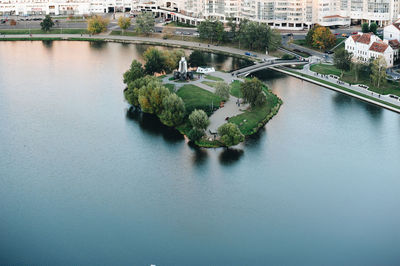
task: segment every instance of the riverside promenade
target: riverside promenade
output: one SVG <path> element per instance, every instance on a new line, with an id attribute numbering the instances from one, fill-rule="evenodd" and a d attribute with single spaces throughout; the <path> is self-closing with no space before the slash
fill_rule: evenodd
<path id="1" fill-rule="evenodd" d="M 104 35 L 94 35 L 82 34 L 49 34 L 17 35 L 13 35 L 4 35 L 0 36 L 0 41 L 10 39 L 15 40 L 19 39 L 24 40 L 30 39 L 37 40 L 49 38 L 50 39 L 58 38 L 62 40 L 78 40 L 87 41 L 92 39 L 113 42 L 145 44 L 194 49 L 199 49 L 204 51 L 222 53 L 235 56 L 239 56 L 246 59 L 253 60 L 256 65 L 262 61 L 277 58 L 261 53 L 253 53 L 258 57 L 245 56 L 245 50 L 226 46 L 221 46 L 178 40 L 132 36 Z M 353 85 L 353 86 L 346 83 L 338 84 L 337 80 L 333 79 L 328 76 L 317 75 L 309 69 L 309 64 L 302 70 L 273 67 L 269 68 L 310 82 L 348 95 L 390 110 L 395 112 L 400 113 L 400 101 L 392 98 L 387 95 L 381 95 Z"/>

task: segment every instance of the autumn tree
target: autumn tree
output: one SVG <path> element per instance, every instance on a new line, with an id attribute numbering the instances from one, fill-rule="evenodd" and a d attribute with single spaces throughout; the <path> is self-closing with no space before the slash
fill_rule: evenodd
<path id="1" fill-rule="evenodd" d="M 97 15 L 95 16 L 94 16 L 89 19 L 88 20 L 88 29 L 89 33 L 94 34 L 98 34 L 107 30 L 107 27 L 109 23 L 109 20 L 98 15 Z"/>
<path id="2" fill-rule="evenodd" d="M 145 86 L 139 89 L 138 101 L 143 112 L 150 113 L 158 115 L 162 113 L 163 107 L 163 99 L 170 94 L 169 90 L 163 86 L 160 81 L 151 81 Z"/>
<path id="3" fill-rule="evenodd" d="M 122 33 L 124 33 L 126 29 L 128 29 L 131 25 L 131 19 L 126 17 L 121 16 L 118 20 L 118 26 L 122 29 Z"/>
<path id="4" fill-rule="evenodd" d="M 329 28 L 320 26 L 316 28 L 313 34 L 312 41 L 312 46 L 316 48 L 323 49 L 328 49 L 334 46 L 336 42 L 336 38 L 335 37 L 332 33 Z"/>
<path id="5" fill-rule="evenodd" d="M 386 73 L 387 65 L 385 58 L 382 56 L 377 57 L 372 63 L 371 68 L 371 79 L 373 83 L 376 88 L 382 88 L 382 92 L 383 90 L 383 86 L 386 81 L 387 75 Z"/>

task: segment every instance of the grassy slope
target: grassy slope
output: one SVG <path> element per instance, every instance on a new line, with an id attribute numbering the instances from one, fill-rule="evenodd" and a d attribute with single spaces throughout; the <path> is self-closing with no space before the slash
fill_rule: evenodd
<path id="1" fill-rule="evenodd" d="M 204 78 L 215 81 L 223 81 L 223 79 L 221 78 L 210 75 L 205 75 Z"/>
<path id="2" fill-rule="evenodd" d="M 207 81 L 202 81 L 201 83 L 211 87 L 214 87 L 216 83 L 217 82 Z"/>
<path id="3" fill-rule="evenodd" d="M 385 86 L 381 86 L 378 88 L 373 85 L 370 80 L 369 76 L 364 75 L 360 75 L 358 81 L 355 80 L 355 75 L 353 71 L 349 71 L 344 73 L 342 80 L 349 83 L 356 84 L 364 84 L 369 86 L 369 90 L 382 94 L 392 94 L 400 96 L 400 87 L 398 83 L 391 83 L 387 82 Z M 341 75 L 341 71 L 332 65 L 320 64 L 312 65 L 310 69 L 315 72 L 328 75 L 331 74 L 339 76 Z"/>
<path id="4" fill-rule="evenodd" d="M 265 87 L 263 89 L 267 96 L 267 101 L 263 106 L 251 108 L 251 109 L 246 111 L 242 114 L 236 116 L 229 119 L 229 123 L 230 122 L 237 124 L 239 128 L 244 135 L 250 135 L 256 133 L 260 127 L 264 125 L 273 115 L 275 115 L 279 108 L 281 101 L 277 96 L 272 93 Z"/>
<path id="5" fill-rule="evenodd" d="M 166 84 L 162 84 L 171 92 L 175 92 L 175 85 L 173 84 L 168 84 L 170 83 Z"/>
<path id="6" fill-rule="evenodd" d="M 212 112 L 211 107 L 212 103 L 216 109 L 221 101 L 220 97 L 219 97 L 212 93 L 197 86 L 190 84 L 188 84 L 183 86 L 177 91 L 177 95 L 182 98 L 185 104 L 186 110 L 189 115 L 194 109 L 201 109 L 205 111 L 209 116 Z"/>
<path id="7" fill-rule="evenodd" d="M 61 34 L 61 29 L 53 29 L 47 32 L 39 29 L 30 29 L 32 30 L 26 29 L 12 29 L 10 30 L 0 30 L 0 34 L 6 34 L 4 35 L 11 34 L 19 34 L 23 35 L 30 34 Z M 62 33 L 65 34 L 87 34 L 87 30 L 85 29 L 62 29 Z"/>
<path id="8" fill-rule="evenodd" d="M 239 98 L 243 97 L 241 95 L 240 85 L 240 81 L 236 80 L 231 83 L 231 90 L 230 94 L 238 98 Z"/>

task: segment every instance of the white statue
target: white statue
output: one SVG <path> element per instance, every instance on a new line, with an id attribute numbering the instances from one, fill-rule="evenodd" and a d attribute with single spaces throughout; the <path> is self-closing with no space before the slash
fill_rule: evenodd
<path id="1" fill-rule="evenodd" d="M 178 72 L 182 74 L 187 73 L 188 70 L 187 66 L 187 62 L 185 58 L 186 57 L 181 57 L 181 61 L 180 59 L 179 64 Z"/>

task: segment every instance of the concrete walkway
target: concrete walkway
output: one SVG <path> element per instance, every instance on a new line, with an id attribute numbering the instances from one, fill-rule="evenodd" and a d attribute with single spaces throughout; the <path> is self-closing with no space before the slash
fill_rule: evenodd
<path id="1" fill-rule="evenodd" d="M 217 132 L 218 127 L 219 127 L 228 121 L 224 120 L 228 117 L 232 117 L 238 115 L 242 113 L 249 107 L 248 104 L 240 104 L 240 108 L 237 104 L 238 98 L 231 95 L 228 101 L 224 103 L 224 107 L 220 108 L 213 113 L 209 118 L 210 124 L 206 131 L 207 136 L 211 136 L 210 132 Z M 203 81 L 216 82 L 216 81 L 208 79 L 204 77 L 199 78 L 195 80 L 188 82 L 179 82 L 168 80 L 173 75 L 168 75 L 163 78 L 162 82 L 166 84 L 174 84 L 176 92 L 181 86 L 190 84 L 194 85 L 211 92 L 216 93 L 214 88 L 202 83 Z M 238 80 L 242 81 L 242 79 L 232 77 L 230 73 L 226 73 L 217 71 L 209 74 L 209 75 L 223 79 L 224 82 L 231 84 L 234 80 Z M 219 105 L 219 103 L 214 103 L 215 105 Z"/>

